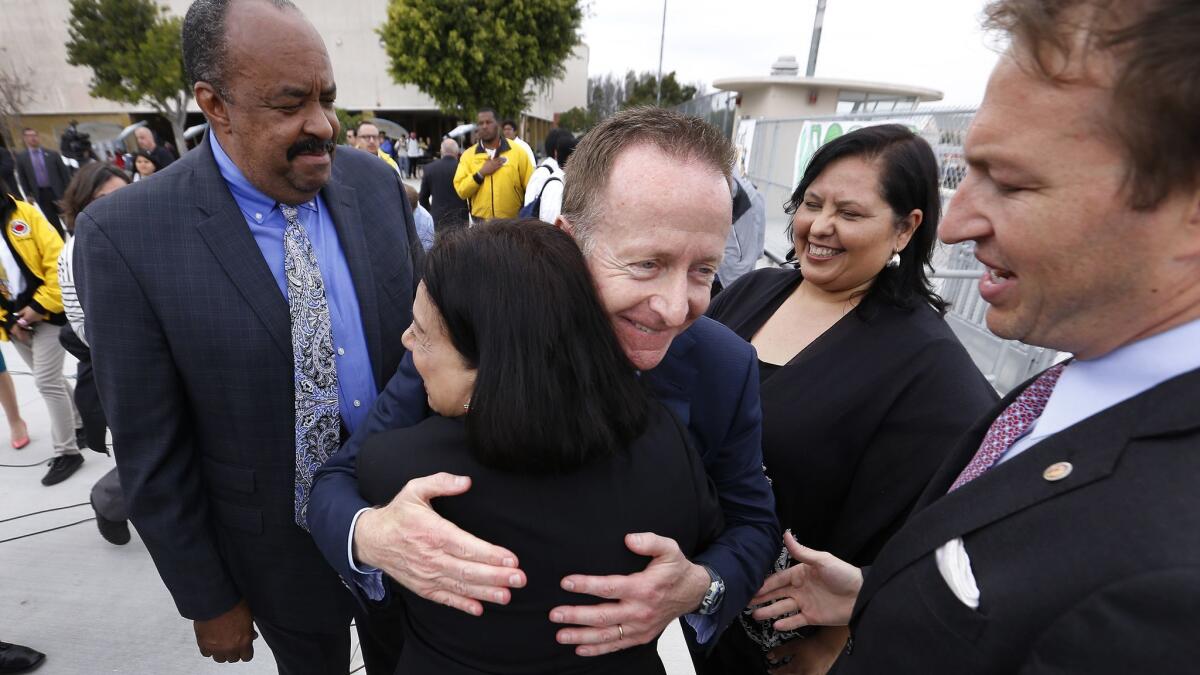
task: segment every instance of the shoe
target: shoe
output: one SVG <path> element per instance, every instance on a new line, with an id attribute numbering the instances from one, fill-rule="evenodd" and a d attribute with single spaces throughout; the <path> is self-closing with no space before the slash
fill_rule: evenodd
<path id="1" fill-rule="evenodd" d="M 13 449 L 18 450 L 22 449 L 30 444 L 30 439 L 27 427 L 23 420 L 18 420 L 11 430 L 14 431 L 19 428 L 21 432 L 21 437 L 13 436 L 11 442 Z"/>
<path id="2" fill-rule="evenodd" d="M 91 505 L 95 515 L 97 526 L 102 537 L 107 541 L 115 545 L 126 545 L 131 539 L 131 535 L 129 530 L 127 521 L 116 521 L 108 519 L 101 515 L 95 506 L 94 499 L 90 499 Z"/>
<path id="3" fill-rule="evenodd" d="M 88 449 L 89 445 L 87 441 L 87 436 L 83 427 L 75 429 L 75 435 L 77 443 L 78 450 Z"/>
<path id="4" fill-rule="evenodd" d="M 19 645 L 0 642 L 0 673 L 4 674 L 29 672 L 40 666 L 45 659 L 45 655 L 32 649 Z"/>
<path id="5" fill-rule="evenodd" d="M 31 443 L 30 439 L 27 435 L 22 438 L 13 440 L 12 445 L 13 449 L 18 450 L 23 449 Z"/>
<path id="6" fill-rule="evenodd" d="M 59 455 L 52 459 L 50 463 L 50 468 L 41 481 L 43 485 L 48 486 L 54 485 L 60 483 L 68 478 L 79 469 L 84 460 L 82 454 L 71 454 L 67 455 Z"/>

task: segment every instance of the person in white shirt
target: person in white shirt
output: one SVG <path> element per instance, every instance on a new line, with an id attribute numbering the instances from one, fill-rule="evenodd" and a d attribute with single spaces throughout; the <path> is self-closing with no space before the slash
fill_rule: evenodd
<path id="1" fill-rule="evenodd" d="M 578 142 L 572 133 L 555 129 L 547 138 L 546 143 L 547 156 L 535 170 L 527 187 L 522 212 L 529 217 L 535 217 L 547 223 L 554 224 L 561 210 L 562 200 L 565 183 L 565 164 Z"/>
<path id="2" fill-rule="evenodd" d="M 416 174 L 423 152 L 421 148 L 415 132 L 410 132 L 406 142 L 405 150 L 408 162 L 407 178 L 417 178 Z"/>
<path id="3" fill-rule="evenodd" d="M 100 403 L 87 337 L 84 312 L 79 300 L 75 283 L 76 237 L 72 236 L 66 242 L 57 262 L 59 282 L 62 292 L 64 310 L 69 324 L 58 336 L 63 347 L 78 359 L 74 399 L 81 418 L 88 446 L 103 453 L 107 443 L 107 422 Z M 130 184 L 129 178 L 119 168 L 98 162 L 86 165 L 75 175 L 65 191 L 62 202 L 64 223 L 70 233 L 74 234 L 76 216 L 89 204 Z M 131 538 L 128 523 L 128 512 L 115 466 L 92 486 L 90 500 L 99 530 L 104 539 L 115 545 L 125 545 Z"/>

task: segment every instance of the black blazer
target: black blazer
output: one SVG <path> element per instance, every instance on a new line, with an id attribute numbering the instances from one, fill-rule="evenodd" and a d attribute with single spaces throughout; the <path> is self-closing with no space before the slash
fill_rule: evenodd
<path id="1" fill-rule="evenodd" d="M 569 593 L 560 588 L 560 579 L 569 574 L 628 574 L 644 570 L 647 560 L 630 552 L 624 544 L 625 533 L 649 531 L 675 539 L 687 556 L 701 549 L 724 529 L 717 494 L 696 451 L 689 445 L 687 431 L 662 404 L 652 403 L 649 429 L 624 452 L 597 460 L 570 474 L 533 476 L 502 471 L 482 465 L 471 453 L 462 419 L 432 417 L 413 427 L 372 436 L 358 455 L 359 488 L 370 503 L 387 504 L 410 479 L 443 471 L 472 476 L 472 488 L 464 495 L 435 500 L 435 510 L 468 532 L 514 551 L 527 575 L 528 587 L 514 591 L 509 606 L 487 605 L 480 618 L 425 600 L 393 584 L 393 591 L 401 591 L 408 611 L 399 672 L 408 675 L 461 675 L 487 673 L 609 673 L 623 675 L 664 672 L 654 642 L 603 657 L 577 658 L 573 646 L 557 644 L 554 637 L 560 626 L 549 622 L 549 610 L 561 604 L 599 604 L 600 598 Z"/>
<path id="2" fill-rule="evenodd" d="M 294 398 L 290 310 L 216 165 L 208 140 L 160 173 L 92 204 L 77 219 L 76 282 L 85 312 L 98 389 L 111 429 L 129 511 L 183 617 L 206 620 L 227 611 L 244 596 L 257 618 L 307 633 L 345 629 L 353 601 L 305 531 L 294 524 Z M 404 354 L 399 337 L 408 324 L 421 249 L 399 179 L 389 167 L 364 153 L 342 150 L 335 155 L 332 178 L 321 193 L 333 219 L 354 282 L 376 386 L 382 388 Z"/>
<path id="3" fill-rule="evenodd" d="M 457 193 L 452 182 L 458 163 L 458 158 L 446 156 L 424 166 L 418 202 L 432 214 L 437 231 L 464 225 L 468 222 L 468 204 Z"/>
<path id="4" fill-rule="evenodd" d="M 1200 455 L 1200 372 L 1186 373 L 1053 435 L 948 495 L 947 489 L 974 454 L 993 419 L 1021 391 L 1019 387 L 974 428 L 932 480 L 912 518 L 884 548 L 867 574 L 852 618 L 852 643 L 834 670 L 838 673 L 1194 673 L 1200 660 Z M 971 610 L 956 599 L 935 567 L 934 550 L 962 536 L 980 592 L 979 610 Z M 1047 466 L 1068 461 L 1074 470 L 1065 478 L 1054 482 L 1042 477 Z"/>
<path id="5" fill-rule="evenodd" d="M 46 167 L 51 189 L 58 199 L 62 196 L 70 180 L 70 174 L 59 153 L 42 147 Z M 21 186 L 30 201 L 36 203 L 38 192 L 38 186 L 30 152 L 26 150 L 17 155 L 17 168 Z"/>

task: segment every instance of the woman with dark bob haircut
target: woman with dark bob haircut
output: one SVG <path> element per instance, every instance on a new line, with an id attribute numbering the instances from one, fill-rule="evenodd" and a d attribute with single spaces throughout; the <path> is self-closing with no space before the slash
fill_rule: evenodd
<path id="1" fill-rule="evenodd" d="M 936 236 L 940 207 L 937 164 L 929 144 L 901 125 L 863 127 L 829 142 L 816 152 L 786 207 L 798 269 L 762 269 L 747 275 L 717 296 L 708 313 L 757 347 L 760 363 L 764 457 L 781 525 L 791 531 L 776 566 L 776 572 L 790 565 L 788 552 L 801 545 L 825 551 L 859 566 L 869 565 L 885 541 L 898 529 L 955 440 L 989 409 L 997 397 L 943 319 L 945 303 L 934 293 L 926 274 Z M 794 658 L 786 672 L 825 672 L 847 640 L 845 628 L 810 630 L 805 641 L 795 632 L 776 631 L 770 621 L 759 621 L 748 611 L 723 636 L 699 672 L 763 673 Z M 781 608 L 767 607 L 756 615 L 775 616 Z"/>
<path id="2" fill-rule="evenodd" d="M 667 410 L 648 395 L 612 332 L 577 244 L 569 235 L 535 219 L 490 223 L 443 234 L 429 253 L 413 307 L 413 324 L 402 337 L 426 388 L 429 407 L 438 414 L 413 427 L 381 433 L 368 440 L 357 459 L 360 491 L 372 504 L 388 504 L 409 480 L 443 471 L 472 477 L 472 488 L 463 495 L 438 499 L 434 509 L 470 533 L 516 553 L 529 585 L 512 591 L 511 601 L 476 617 L 424 599 L 394 584 L 407 606 L 399 673 L 665 673 L 653 642 L 600 657 L 577 657 L 574 646 L 558 644 L 549 612 L 555 606 L 602 601 L 562 591 L 559 581 L 569 574 L 629 574 L 643 570 L 646 561 L 625 548 L 626 532 L 653 532 L 676 539 L 685 555 L 701 549 L 724 527 L 716 495 L 684 429 Z"/>

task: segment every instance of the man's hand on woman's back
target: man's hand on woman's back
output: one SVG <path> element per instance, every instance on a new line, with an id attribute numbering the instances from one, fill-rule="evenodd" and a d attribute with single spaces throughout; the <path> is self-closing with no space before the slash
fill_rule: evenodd
<path id="1" fill-rule="evenodd" d="M 511 588 L 525 587 L 526 579 L 515 554 L 508 550 L 485 542 L 462 530 L 436 513 L 431 506 L 432 499 L 462 494 L 470 488 L 470 477 L 441 473 L 410 481 L 387 506 L 364 512 L 356 524 L 353 535 L 355 559 L 378 569 L 417 595 L 473 615 L 483 614 L 482 600 L 503 605 L 511 600 Z"/>

